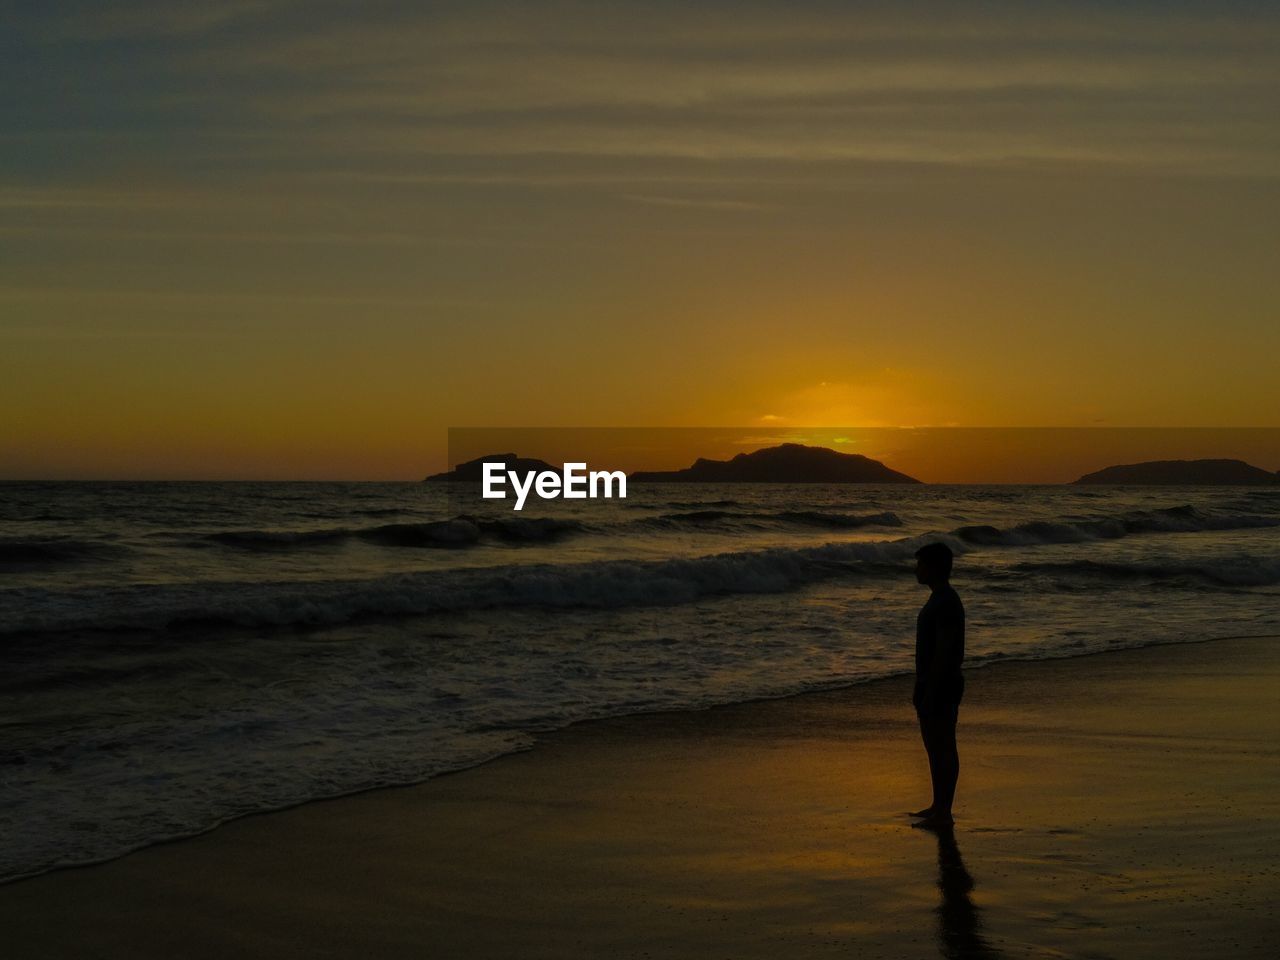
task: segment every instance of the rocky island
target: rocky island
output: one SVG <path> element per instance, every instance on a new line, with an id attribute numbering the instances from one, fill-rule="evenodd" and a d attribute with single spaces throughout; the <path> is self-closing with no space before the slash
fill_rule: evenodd
<path id="1" fill-rule="evenodd" d="M 826 448 L 794 443 L 783 444 L 737 455 L 728 460 L 713 460 L 699 457 L 689 468 L 671 471 L 637 471 L 628 477 L 634 482 L 698 482 L 721 483 L 744 482 L 789 483 L 888 483 L 917 484 L 922 482 L 863 455 L 843 453 Z"/>
<path id="2" fill-rule="evenodd" d="M 534 458 L 522 458 L 513 453 L 501 453 L 479 457 L 460 464 L 452 470 L 427 476 L 423 482 L 460 481 L 479 483 L 483 480 L 483 464 L 487 462 L 500 462 L 504 464 L 504 469 L 524 475 L 531 472 L 537 474 L 546 471 L 556 471 L 560 469 L 545 461 Z"/>
<path id="3" fill-rule="evenodd" d="M 1237 459 L 1195 459 L 1191 460 L 1162 460 L 1110 466 L 1082 476 L 1071 483 L 1078 484 L 1179 485 L 1267 485 L 1280 483 L 1280 476 Z"/>

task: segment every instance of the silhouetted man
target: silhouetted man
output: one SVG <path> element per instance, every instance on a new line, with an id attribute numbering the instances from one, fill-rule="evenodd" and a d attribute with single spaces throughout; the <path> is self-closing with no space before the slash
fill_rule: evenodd
<path id="1" fill-rule="evenodd" d="M 964 655 L 965 621 L 963 604 L 949 581 L 953 559 L 952 551 L 943 543 L 935 542 L 922 547 L 915 553 L 917 582 L 930 586 L 931 595 L 918 615 L 915 652 L 916 678 L 913 697 L 931 773 L 933 799 L 930 806 L 910 815 L 922 819 L 913 826 L 936 829 L 953 824 L 952 807 L 959 771 L 959 758 L 956 743 L 956 727 L 964 686 L 962 663 Z"/>

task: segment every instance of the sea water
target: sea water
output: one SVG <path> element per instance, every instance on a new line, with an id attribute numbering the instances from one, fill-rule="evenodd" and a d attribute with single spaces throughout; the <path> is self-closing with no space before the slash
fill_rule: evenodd
<path id="1" fill-rule="evenodd" d="M 954 582 L 968 609 L 967 663 L 1069 656 L 1109 649 L 1280 630 L 1280 488 L 912 485 L 630 484 L 626 500 L 539 502 L 518 515 L 499 504 L 459 514 L 444 485 L 416 483 L 120 483 L 0 483 L 0 880 L 105 859 L 154 842 L 201 832 L 236 816 L 377 786 L 413 782 L 530 746 L 535 735 L 589 717 L 709 705 L 849 684 L 911 670 L 915 614 L 927 593 L 912 576 L 914 549 L 940 539 L 957 552 Z"/>

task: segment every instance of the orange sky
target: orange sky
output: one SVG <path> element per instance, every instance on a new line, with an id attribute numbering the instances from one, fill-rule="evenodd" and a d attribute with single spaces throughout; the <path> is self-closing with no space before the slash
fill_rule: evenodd
<path id="1" fill-rule="evenodd" d="M 949 5 L 663 4 L 329 4 L 319 13 L 274 0 L 194 8 L 131 2 L 34 7 L 17 18 L 18 44 L 3 71 L 23 97 L 14 105 L 0 158 L 0 478 L 415 478 L 443 467 L 449 426 L 1280 426 L 1280 273 L 1276 269 L 1280 16 L 1257 6 L 987 6 L 962 16 Z"/>

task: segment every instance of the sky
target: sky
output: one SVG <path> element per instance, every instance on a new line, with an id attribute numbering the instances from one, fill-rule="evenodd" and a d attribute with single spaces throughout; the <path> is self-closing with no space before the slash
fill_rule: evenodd
<path id="1" fill-rule="evenodd" d="M 414 479 L 445 467 L 448 427 L 932 427 L 1097 426 L 1280 427 L 1280 249 L 1280 9 L 1268 4 L 649 3 L 457 3 L 252 0 L 188 3 L 7 3 L 0 38 L 0 478 Z"/>

